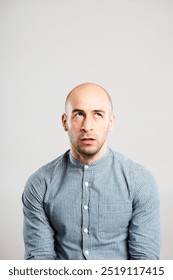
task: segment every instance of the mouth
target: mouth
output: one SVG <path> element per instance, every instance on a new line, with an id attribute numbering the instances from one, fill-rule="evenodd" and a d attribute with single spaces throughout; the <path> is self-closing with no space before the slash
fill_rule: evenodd
<path id="1" fill-rule="evenodd" d="M 93 142 L 97 139 L 89 137 L 88 137 L 84 137 L 79 140 L 83 141 L 81 142 L 88 145 L 93 144 Z"/>

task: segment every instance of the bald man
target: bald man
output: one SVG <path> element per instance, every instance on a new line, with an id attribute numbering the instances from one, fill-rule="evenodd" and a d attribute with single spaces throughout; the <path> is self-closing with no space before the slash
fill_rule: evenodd
<path id="1" fill-rule="evenodd" d="M 65 112 L 62 116 L 62 124 L 70 139 L 70 149 L 58 158 L 37 170 L 28 180 L 23 193 L 24 225 L 25 259 L 81 260 L 88 259 L 93 260 L 100 259 L 138 260 L 153 259 L 159 259 L 160 249 L 160 223 L 159 198 L 157 185 L 150 172 L 143 167 L 108 147 L 107 138 L 109 133 L 112 129 L 115 120 L 111 98 L 108 92 L 100 86 L 92 83 L 87 83 L 75 87 L 68 95 L 65 102 Z"/>

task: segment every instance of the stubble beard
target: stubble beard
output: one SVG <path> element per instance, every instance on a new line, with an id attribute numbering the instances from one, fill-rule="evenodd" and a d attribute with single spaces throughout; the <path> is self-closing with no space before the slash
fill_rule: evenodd
<path id="1" fill-rule="evenodd" d="M 79 155 L 80 155 L 86 158 L 92 158 L 96 155 L 98 154 L 98 153 L 101 149 L 104 144 L 104 143 L 102 144 L 98 147 L 94 149 L 93 149 L 90 147 L 82 148 L 76 145 L 73 145 L 73 146 Z"/>
<path id="2" fill-rule="evenodd" d="M 71 144 L 77 153 L 78 154 L 83 157 L 89 159 L 89 158 L 91 159 L 92 158 L 99 153 L 99 152 L 105 143 L 106 139 L 106 136 L 103 141 L 100 143 L 99 143 L 97 147 L 92 147 L 92 145 L 86 145 L 86 147 L 81 147 L 80 144 L 77 144 L 72 137 L 70 140 Z"/>

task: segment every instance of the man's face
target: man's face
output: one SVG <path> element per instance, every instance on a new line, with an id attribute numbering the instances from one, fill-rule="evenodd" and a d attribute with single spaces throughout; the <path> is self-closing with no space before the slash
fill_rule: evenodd
<path id="1" fill-rule="evenodd" d="M 95 85 L 86 85 L 78 88 L 74 90 L 71 94 L 68 102 L 66 108 L 66 114 L 64 114 L 62 118 L 65 129 L 68 133 L 71 144 L 71 151 L 73 156 L 77 159 L 88 163 L 96 160 L 100 158 L 106 151 L 107 145 L 107 141 L 108 132 L 111 130 L 114 118 L 114 116 L 112 116 L 110 103 L 106 94 L 101 88 Z"/>

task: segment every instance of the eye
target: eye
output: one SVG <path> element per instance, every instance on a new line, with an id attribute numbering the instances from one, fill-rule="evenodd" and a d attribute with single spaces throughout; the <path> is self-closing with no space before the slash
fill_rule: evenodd
<path id="1" fill-rule="evenodd" d="M 95 116 L 98 118 L 102 117 L 102 114 L 98 112 L 97 113 L 96 111 Z"/>
<path id="2" fill-rule="evenodd" d="M 75 116 L 75 117 L 79 118 L 84 116 L 85 115 L 81 112 L 77 112 Z"/>

